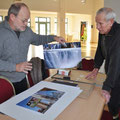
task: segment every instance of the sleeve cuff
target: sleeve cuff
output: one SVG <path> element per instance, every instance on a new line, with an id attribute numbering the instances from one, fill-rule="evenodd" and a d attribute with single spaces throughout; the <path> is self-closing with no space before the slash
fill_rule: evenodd
<path id="1" fill-rule="evenodd" d="M 103 85 L 102 89 L 107 91 L 110 92 L 111 90 L 111 88 L 107 86 Z"/>

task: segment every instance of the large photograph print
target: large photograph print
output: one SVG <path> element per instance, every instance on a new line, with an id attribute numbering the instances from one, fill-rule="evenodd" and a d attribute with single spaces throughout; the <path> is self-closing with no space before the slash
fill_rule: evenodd
<path id="1" fill-rule="evenodd" d="M 51 82 L 43 81 L 40 82 L 27 90 L 15 96 L 1 104 L 0 105 L 0 112 L 1 112 L 15 119 L 16 120 L 55 120 L 59 114 L 61 114 L 67 106 L 71 104 L 72 102 L 82 91 L 79 87 L 75 87 L 67 85 L 59 84 Z"/>
<path id="2" fill-rule="evenodd" d="M 44 56 L 45 64 L 47 69 L 65 68 L 72 68 L 76 66 L 77 66 L 77 65 L 81 60 L 81 47 L 80 42 L 70 42 L 72 43 L 58 44 L 48 44 L 44 45 Z"/>
<path id="3" fill-rule="evenodd" d="M 64 93 L 64 92 L 52 89 L 47 88 L 43 88 L 43 89 L 37 92 L 31 96 L 25 99 L 17 104 L 18 105 L 31 110 L 39 112 L 44 114 L 58 99 L 59 101 L 59 99 Z"/>

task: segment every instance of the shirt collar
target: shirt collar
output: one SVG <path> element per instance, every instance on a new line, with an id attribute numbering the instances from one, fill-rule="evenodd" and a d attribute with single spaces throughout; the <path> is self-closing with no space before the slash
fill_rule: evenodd
<path id="1" fill-rule="evenodd" d="M 115 33 L 116 29 L 116 28 L 118 25 L 118 23 L 116 22 L 114 22 L 111 28 L 111 29 L 107 35 L 104 36 L 111 36 Z"/>

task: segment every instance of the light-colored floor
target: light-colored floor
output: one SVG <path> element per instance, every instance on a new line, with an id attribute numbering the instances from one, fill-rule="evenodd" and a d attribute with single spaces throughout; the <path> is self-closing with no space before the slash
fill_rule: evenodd
<path id="1" fill-rule="evenodd" d="M 85 56 L 89 56 L 93 58 L 94 58 L 96 52 L 97 44 L 98 43 L 82 43 L 81 46 L 81 50 L 82 58 L 87 57 Z"/>

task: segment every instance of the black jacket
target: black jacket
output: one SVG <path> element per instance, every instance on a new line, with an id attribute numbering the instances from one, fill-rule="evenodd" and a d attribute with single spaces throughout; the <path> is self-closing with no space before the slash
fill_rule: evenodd
<path id="1" fill-rule="evenodd" d="M 120 84 L 120 24 L 119 24 L 115 22 L 112 27 L 110 31 L 106 36 L 105 34 L 105 50 L 103 53 L 102 39 L 103 35 L 101 34 L 99 34 L 98 46 L 97 49 L 95 57 L 95 68 L 100 68 L 101 64 L 102 65 L 104 58 L 105 60 L 105 71 L 107 76 L 105 82 L 103 84 L 103 89 L 109 91 L 111 91 L 116 85 Z"/>

